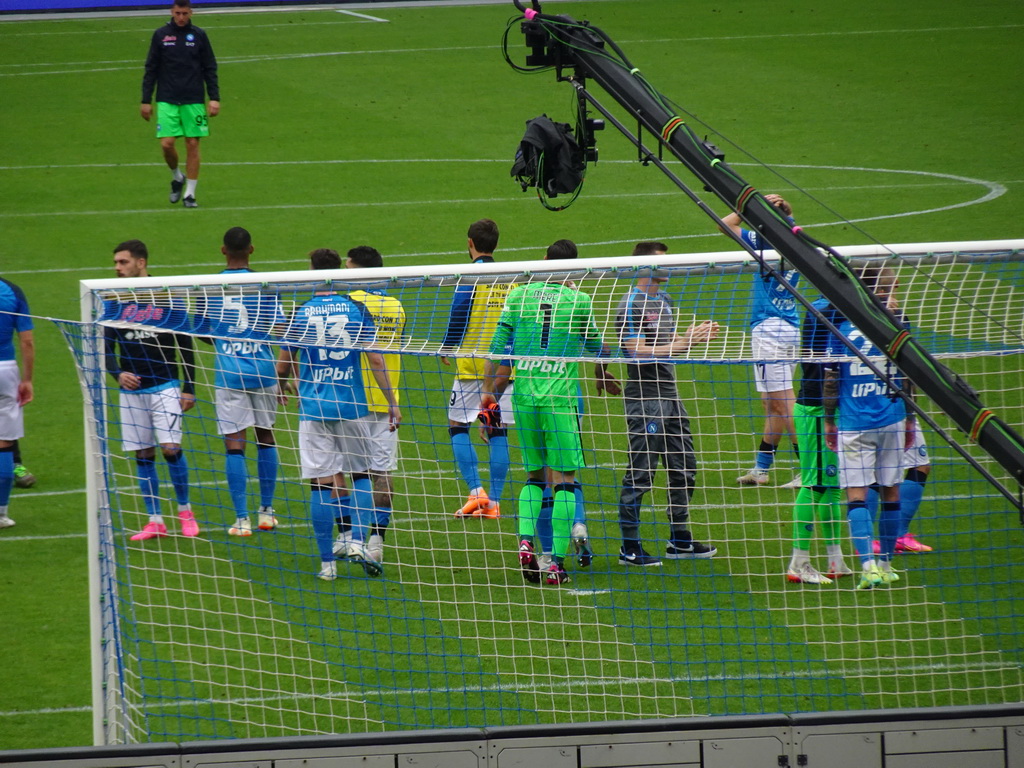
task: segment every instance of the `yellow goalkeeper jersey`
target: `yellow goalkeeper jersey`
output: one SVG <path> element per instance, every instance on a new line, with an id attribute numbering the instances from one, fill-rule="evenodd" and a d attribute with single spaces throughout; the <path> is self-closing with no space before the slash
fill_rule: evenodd
<path id="1" fill-rule="evenodd" d="M 372 317 L 376 328 L 376 338 L 374 348 L 382 352 L 389 379 L 397 403 L 399 399 L 399 386 L 401 371 L 401 355 L 397 353 L 387 353 L 388 349 L 400 350 L 403 341 L 406 318 L 404 308 L 399 300 L 375 289 L 371 291 L 357 290 L 350 294 L 352 299 L 364 305 Z M 362 374 L 368 409 L 374 412 L 387 412 L 388 404 L 369 367 L 364 353 L 362 357 Z"/>

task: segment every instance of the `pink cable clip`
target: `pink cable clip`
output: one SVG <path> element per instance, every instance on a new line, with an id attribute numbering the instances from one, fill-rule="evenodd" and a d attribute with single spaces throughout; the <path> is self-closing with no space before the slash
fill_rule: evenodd
<path id="1" fill-rule="evenodd" d="M 802 227 L 798 226 L 793 226 L 791 232 L 795 235 L 799 235 L 802 231 Z"/>
<path id="2" fill-rule="evenodd" d="M 538 11 L 532 8 L 528 8 L 524 11 L 524 15 L 527 20 L 532 20 L 538 15 Z"/>

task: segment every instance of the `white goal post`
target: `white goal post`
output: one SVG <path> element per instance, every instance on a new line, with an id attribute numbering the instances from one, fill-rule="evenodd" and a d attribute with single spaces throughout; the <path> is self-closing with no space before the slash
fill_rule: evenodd
<path id="1" fill-rule="evenodd" d="M 77 363 L 84 397 L 95 743 L 99 744 L 708 715 L 1019 702 L 1024 683 L 1019 650 L 1024 597 L 1012 587 L 1022 550 L 1019 524 L 999 495 L 933 432 L 926 434 L 933 472 L 915 525 L 936 551 L 896 558 L 905 575 L 898 587 L 865 595 L 842 578 L 827 586 L 786 582 L 786 562 L 793 537 L 794 491 L 780 486 L 797 464 L 783 441 L 770 485 L 738 488 L 735 477 L 752 462 L 765 413 L 752 383 L 748 296 L 760 264 L 746 253 L 733 251 L 662 256 L 393 267 L 375 269 L 265 272 L 81 281 L 79 322 L 61 324 Z M 211 297 L 273 295 L 289 314 L 318 291 L 382 290 L 403 303 L 406 320 L 399 344 L 379 350 L 402 359 L 399 455 L 383 579 L 370 579 L 357 567 L 330 583 L 318 582 L 307 483 L 300 476 L 298 419 L 293 403 L 280 409 L 274 429 L 281 461 L 274 506 L 280 527 L 243 539 L 226 534 L 233 518 L 224 471 L 224 448 L 215 413 L 214 357 L 192 322 Z M 566 279 L 591 299 L 595 322 L 612 355 L 580 354 L 580 431 L 587 466 L 578 473 L 594 563 L 569 568 L 573 581 L 560 587 L 524 583 L 517 557 L 517 493 L 525 483 L 514 425 L 508 428 L 510 466 L 488 465 L 488 446 L 470 432 L 485 484 L 495 471 L 508 471 L 498 520 L 454 517 L 467 494 L 449 435 L 449 395 L 455 371 L 441 357 L 485 359 L 488 351 L 442 346 L 455 287 Z M 714 543 L 719 553 L 705 561 L 667 560 L 659 569 L 620 565 L 619 499 L 624 471 L 630 462 L 621 398 L 600 393 L 588 379 L 598 361 L 626 379 L 615 310 L 633 282 L 653 268 L 666 278 L 679 328 L 711 318 L 720 324 L 719 336 L 671 359 L 696 444 L 697 482 L 690 504 L 694 537 Z M 836 250 L 856 263 L 882 264 L 896 270 L 901 305 L 924 347 L 978 390 L 982 401 L 1019 432 L 1024 428 L 1024 239 L 841 247 Z M 172 309 L 183 319 L 172 330 L 194 338 L 197 408 L 184 417 L 184 448 L 200 537 L 131 541 L 147 517 L 134 466 L 121 446 L 118 392 L 105 363 L 104 330 L 166 332 L 151 316 L 104 318 L 104 302 Z M 665 535 L 666 474 L 661 469 L 644 501 L 641 529 L 652 553 Z M 991 473 L 1006 483 L 1005 473 L 925 404 L 925 408 Z M 262 340 L 277 332 L 270 321 L 250 330 Z M 163 507 L 173 509 L 166 480 Z"/>

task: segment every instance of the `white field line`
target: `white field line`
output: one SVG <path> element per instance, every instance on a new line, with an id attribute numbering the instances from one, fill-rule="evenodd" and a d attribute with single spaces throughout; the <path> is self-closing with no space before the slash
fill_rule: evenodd
<path id="1" fill-rule="evenodd" d="M 699 676 L 587 678 L 555 683 L 513 683 L 490 686 L 446 688 L 377 690 L 368 695 L 363 691 L 362 702 L 413 695 L 445 693 L 488 693 L 497 692 L 555 694 L 585 690 L 604 690 L 623 686 L 669 684 L 703 684 L 721 682 L 764 680 L 765 674 L 750 675 L 703 675 Z M 1022 664 L 1009 660 L 1005 662 L 981 661 L 971 664 L 932 663 L 928 664 L 867 667 L 837 663 L 835 669 L 824 668 L 781 672 L 774 676 L 779 679 L 808 680 L 842 677 L 847 679 L 872 678 L 887 675 L 939 674 L 1001 670 L 1014 671 L 1021 669 Z M 328 692 L 318 694 L 293 694 L 225 699 L 179 699 L 164 703 L 152 701 L 146 703 L 146 709 L 177 708 L 191 704 L 224 706 L 307 700 L 352 699 L 355 692 Z M 92 712 L 92 706 L 70 706 L 59 708 L 50 707 L 31 710 L 0 711 L 0 718 L 23 717 L 27 715 L 41 715 Z"/>
<path id="2" fill-rule="evenodd" d="M 987 203 L 1007 193 L 1006 186 L 997 182 L 955 175 L 922 171 L 819 165 L 799 165 L 777 164 L 778 168 L 808 168 L 839 171 L 890 173 L 942 178 L 961 183 L 981 186 L 987 190 L 985 194 L 971 200 L 930 208 L 856 218 L 804 223 L 803 226 L 821 227 L 916 216 L 941 212 Z M 496 203 L 511 204 L 532 202 L 532 197 L 510 196 L 505 197 L 447 200 L 358 201 L 245 206 L 221 206 L 214 209 L 218 212 L 242 212 L 276 210 L 342 209 L 347 208 L 361 209 L 406 206 L 433 206 L 438 205 Z M 163 214 L 177 215 L 177 211 L 168 205 L 159 208 L 133 209 L 114 211 L 47 211 L 0 213 L 0 218 L 38 218 L 78 216 L 100 216 L 141 214 L 149 216 Z M 646 198 L 676 196 L 677 192 L 667 192 L 590 194 L 590 198 L 605 199 Z M 709 237 L 711 233 L 680 235 L 676 239 L 700 237 Z"/>
<path id="3" fill-rule="evenodd" d="M 893 35 L 980 32 L 1020 29 L 1023 24 L 1005 24 L 1001 25 L 982 25 L 893 29 L 825 31 L 815 32 L 661 38 L 627 39 L 616 42 L 620 45 L 680 44 L 702 42 L 736 42 L 814 38 L 859 37 L 877 35 Z M 153 27 L 140 27 L 132 29 L 22 31 L 5 30 L 4 38 L 51 35 L 73 35 L 77 37 L 93 34 L 150 34 Z M 39 21 L 54 22 L 72 22 L 81 27 L 81 18 L 62 19 L 48 14 L 41 17 L 36 15 L 21 17 L 0 16 L 0 22 L 9 26 L 18 23 L 34 24 Z M 214 24 L 208 27 L 211 32 L 224 29 L 254 29 L 282 26 L 278 24 L 223 25 Z M 328 9 L 321 6 L 316 8 L 283 8 L 270 10 L 305 12 Z M 348 14 L 375 22 L 386 22 L 386 19 L 365 16 L 347 10 Z M 288 24 L 287 27 L 322 24 L 345 23 L 344 21 Z M 388 54 L 408 52 L 413 49 L 398 48 L 379 51 Z M 207 10 L 202 13 L 203 18 L 208 19 L 224 11 Z M 146 14 L 158 18 L 166 16 L 165 11 Z M 495 46 L 475 46 L 474 49 L 491 50 Z M 259 12 L 258 8 L 245 8 L 247 14 Z M 51 62 L 50 66 L 68 66 L 63 62 Z M 425 50 L 445 51 L 451 49 L 438 47 Z M 372 8 L 385 8 L 388 4 L 374 4 Z M 125 18 L 130 13 L 117 14 L 117 18 Z M 135 67 L 142 62 L 133 61 Z"/>

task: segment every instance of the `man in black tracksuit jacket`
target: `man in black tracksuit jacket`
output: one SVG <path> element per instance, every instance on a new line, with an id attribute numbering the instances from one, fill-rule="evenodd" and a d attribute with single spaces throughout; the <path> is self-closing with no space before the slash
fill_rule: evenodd
<path id="1" fill-rule="evenodd" d="M 191 208 L 197 207 L 195 192 L 200 166 L 199 140 L 209 135 L 208 118 L 218 115 L 220 105 L 216 58 L 205 31 L 191 23 L 192 8 L 189 0 L 174 0 L 171 20 L 154 32 L 147 57 L 142 85 L 141 116 L 149 122 L 153 113 L 152 97 L 155 86 L 157 107 L 157 136 L 160 140 L 165 161 L 172 172 L 170 203 L 178 203 L 184 193 L 184 205 Z M 179 161 L 175 139 L 184 136 L 186 147 L 186 171 L 183 175 L 178 167 Z M 207 95 L 210 103 L 204 103 Z"/>

